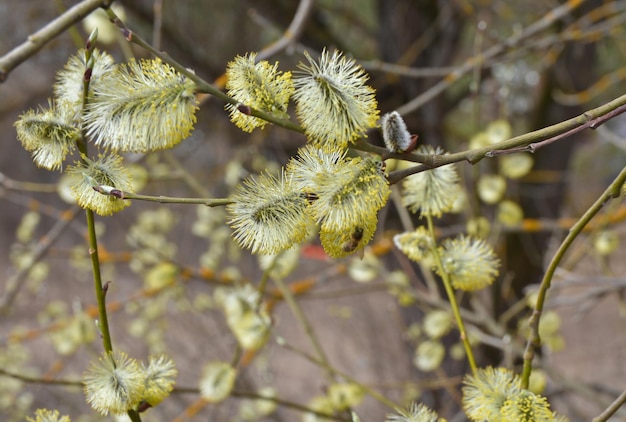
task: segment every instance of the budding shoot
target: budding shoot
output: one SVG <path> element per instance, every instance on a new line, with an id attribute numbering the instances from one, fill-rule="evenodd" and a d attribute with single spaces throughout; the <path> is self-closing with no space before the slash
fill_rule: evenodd
<path id="1" fill-rule="evenodd" d="M 382 116 L 381 121 L 381 128 L 384 142 L 386 147 L 390 152 L 399 153 L 411 152 L 416 147 L 417 135 L 411 135 L 408 130 L 406 125 L 401 115 L 397 111 L 393 111 Z"/>

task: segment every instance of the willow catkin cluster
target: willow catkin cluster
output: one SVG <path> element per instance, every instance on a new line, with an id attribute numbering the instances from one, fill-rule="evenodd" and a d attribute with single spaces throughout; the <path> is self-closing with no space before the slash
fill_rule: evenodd
<path id="1" fill-rule="evenodd" d="M 113 196 L 103 195 L 96 190 L 100 187 L 110 187 L 124 191 L 132 191 L 132 183 L 127 169 L 122 165 L 123 159 L 118 155 L 113 154 L 109 155 L 99 155 L 95 161 L 85 157 L 80 161 L 68 167 L 67 172 L 72 182 L 70 187 L 78 204 L 85 209 L 89 209 L 100 215 L 110 215 L 120 211 L 130 205 L 130 201 L 117 198 Z"/>
<path id="2" fill-rule="evenodd" d="M 92 362 L 83 377 L 84 391 L 88 403 L 98 412 L 103 415 L 113 414 L 121 415 L 131 410 L 137 410 L 138 406 L 143 402 L 154 406 L 167 397 L 172 390 L 177 375 L 177 371 L 172 360 L 163 355 L 151 356 L 147 366 L 138 362 L 122 352 L 117 351 L 112 353 L 105 352 L 96 362 Z"/>
<path id="3" fill-rule="evenodd" d="M 170 148 L 189 136 L 196 121 L 195 113 L 197 106 L 195 95 L 195 84 L 158 59 L 137 61 L 132 60 L 125 65 L 119 65 L 114 73 L 107 78 L 106 83 L 94 88 L 94 98 L 89 104 L 84 117 L 88 136 L 97 144 L 115 151 L 147 152 L 161 149 Z"/>
<path id="4" fill-rule="evenodd" d="M 30 110 L 20 116 L 19 120 L 14 125 L 17 131 L 17 137 L 26 151 L 31 152 L 33 161 L 37 166 L 50 170 L 56 170 L 60 169 L 67 155 L 76 149 L 76 142 L 80 137 L 80 129 L 72 122 L 72 111 L 65 103 L 57 104 L 51 102 L 49 108 L 38 111 Z"/>
<path id="5" fill-rule="evenodd" d="M 466 376 L 464 380 L 462 404 L 467 417 L 473 421 L 526 422 L 552 422 L 556 416 L 550 409 L 546 399 L 527 390 L 522 389 L 519 377 L 509 369 L 488 367 L 483 369 L 479 369 L 476 374 Z"/>

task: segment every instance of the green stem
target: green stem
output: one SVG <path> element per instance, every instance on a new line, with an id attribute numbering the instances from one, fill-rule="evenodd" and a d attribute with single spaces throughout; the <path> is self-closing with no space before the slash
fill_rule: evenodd
<path id="1" fill-rule="evenodd" d="M 141 419 L 138 412 L 134 410 L 129 410 L 127 413 L 127 414 L 129 418 L 132 422 L 141 422 Z"/>
<path id="2" fill-rule="evenodd" d="M 386 158 L 395 158 L 424 164 L 391 172 L 388 177 L 390 184 L 394 184 L 413 174 L 449 164 L 465 161 L 474 164 L 486 157 L 490 158 L 508 152 L 533 152 L 549 143 L 561 140 L 573 134 L 589 128 L 595 129 L 605 122 L 621 114 L 626 112 L 626 94 L 610 101 L 599 107 L 586 111 L 578 116 L 547 127 L 520 135 L 490 146 L 443 155 L 426 155 L 413 153 L 407 154 L 388 154 Z M 379 147 L 367 147 L 367 151 L 383 154 Z"/>
<path id="3" fill-rule="evenodd" d="M 157 196 L 144 195 L 127 192 L 115 189 L 110 189 L 107 187 L 100 186 L 95 189 L 105 195 L 110 195 L 120 199 L 134 199 L 152 202 L 167 203 L 192 204 L 204 205 L 211 207 L 223 206 L 231 204 L 233 201 L 227 198 L 195 198 L 179 197 Z"/>
<path id="4" fill-rule="evenodd" d="M 86 210 L 86 214 L 89 238 L 89 253 L 91 260 L 93 272 L 94 284 L 98 308 L 99 320 L 99 326 L 101 333 L 104 350 L 110 354 L 112 351 L 112 345 L 108 322 L 106 307 L 106 292 L 103 286 L 101 277 L 97 238 L 96 236 L 94 214 L 92 210 Z"/>
<path id="5" fill-rule="evenodd" d="M 269 279 L 270 279 L 271 273 L 275 266 L 278 260 L 283 255 L 283 251 L 281 253 L 274 255 L 270 263 L 263 273 L 257 290 L 259 294 L 257 302 L 254 309 L 258 311 L 262 303 L 263 297 L 265 293 Z"/>
<path id="6" fill-rule="evenodd" d="M 104 350 L 111 355 L 113 348 L 109 328 L 106 307 L 106 291 L 103 287 L 101 274 L 94 214 L 92 210 L 86 209 L 86 216 L 88 232 L 89 254 L 91 260 L 96 297 L 98 308 L 99 322 L 99 328 L 101 333 Z M 90 80 L 89 76 L 92 69 L 89 68 L 92 55 L 91 55 L 97 36 L 97 31 L 90 35 L 88 43 L 88 47 L 85 51 L 85 61 L 87 64 L 83 81 L 83 111 L 87 109 Z M 84 129 L 81 138 L 77 140 L 77 146 L 83 157 L 82 159 L 83 163 L 89 154 Z"/>
<path id="7" fill-rule="evenodd" d="M 523 370 L 521 375 L 523 388 L 528 388 L 530 375 L 532 371 L 532 362 L 534 358 L 536 348 L 540 347 L 541 343 L 539 332 L 539 323 L 545 302 L 548 289 L 550 288 L 552 279 L 557 268 L 570 246 L 591 220 L 603 207 L 609 200 L 620 196 L 623 187 L 626 180 L 626 166 L 603 193 L 595 202 L 572 227 L 554 255 L 545 273 L 540 286 L 535 307 L 529 321 L 531 332 L 528 339 L 524 353 L 524 361 Z"/>
<path id="8" fill-rule="evenodd" d="M 474 356 L 465 327 L 463 320 L 461 316 L 460 309 L 456 299 L 454 290 L 451 284 L 449 274 L 444 270 L 440 255 L 435 246 L 432 251 L 434 257 L 445 288 L 456 323 L 460 333 L 460 337 L 466 353 L 469 364 L 473 374 L 475 375 L 477 371 L 477 367 Z M 427 220 L 429 233 L 435 243 L 436 239 L 433 222 L 431 216 L 427 214 Z"/>

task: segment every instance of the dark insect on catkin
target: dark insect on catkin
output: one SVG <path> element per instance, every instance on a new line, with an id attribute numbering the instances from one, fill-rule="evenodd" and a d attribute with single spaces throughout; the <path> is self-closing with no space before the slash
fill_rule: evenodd
<path id="1" fill-rule="evenodd" d="M 353 252 L 358 246 L 363 237 L 363 228 L 359 227 L 355 227 L 354 231 L 351 234 L 350 239 L 342 244 L 342 250 L 345 252 Z"/>

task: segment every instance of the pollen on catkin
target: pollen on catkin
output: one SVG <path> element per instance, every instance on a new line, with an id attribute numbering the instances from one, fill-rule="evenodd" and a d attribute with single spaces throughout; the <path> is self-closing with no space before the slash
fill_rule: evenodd
<path id="1" fill-rule="evenodd" d="M 70 188 L 75 199 L 82 208 L 89 209 L 102 216 L 110 215 L 120 211 L 130 205 L 130 201 L 117 198 L 113 196 L 102 194 L 93 189 L 102 186 L 111 187 L 121 191 L 132 192 L 133 188 L 130 178 L 122 163 L 122 156 L 114 155 L 100 155 L 95 162 L 83 156 L 83 161 L 75 163 L 75 165 L 68 167 L 67 172 L 72 181 Z"/>
<path id="2" fill-rule="evenodd" d="M 65 103 L 57 105 L 51 102 L 48 109 L 43 109 L 38 112 L 31 110 L 21 115 L 14 125 L 16 129 L 18 138 L 25 150 L 31 152 L 33 160 L 37 166 L 50 170 L 60 169 L 67 154 L 76 149 L 76 142 L 80 137 L 80 129 L 72 123 L 71 111 Z"/>
<path id="3" fill-rule="evenodd" d="M 300 71 L 295 72 L 295 89 L 296 113 L 309 139 L 324 150 L 345 149 L 349 143 L 365 135 L 366 130 L 375 126 L 379 115 L 374 89 L 366 84 L 368 77 L 364 70 L 353 60 L 347 58 L 337 51 L 330 53 L 324 50 L 317 62 L 305 51 L 305 56 L 309 64 L 299 64 Z"/>
<path id="4" fill-rule="evenodd" d="M 503 405 L 500 412 L 502 422 L 552 422 L 554 417 L 549 404 L 546 398 L 535 394 L 526 390 L 521 390 L 519 393 L 508 398 Z"/>
<path id="5" fill-rule="evenodd" d="M 351 225 L 338 229 L 323 225 L 320 231 L 320 240 L 325 252 L 332 258 L 339 258 L 347 256 L 363 250 L 373 237 L 376 230 L 377 222 L 376 216 L 361 221 L 357 220 L 353 221 Z"/>
<path id="6" fill-rule="evenodd" d="M 494 279 L 498 274 L 498 268 L 500 265 L 500 261 L 491 247 L 483 239 L 476 239 L 463 235 L 453 239 L 445 239 L 440 248 L 440 254 L 444 272 L 450 276 L 453 287 L 460 290 L 469 291 L 479 290 L 493 283 Z"/>
<path id="7" fill-rule="evenodd" d="M 112 354 L 106 353 L 96 362 L 92 362 L 85 374 L 83 379 L 86 398 L 91 407 L 103 415 L 113 414 L 120 415 L 137 406 L 143 397 L 144 389 L 144 375 L 136 361 L 128 357 L 125 353 L 117 352 Z"/>
<path id="8" fill-rule="evenodd" d="M 156 59 L 139 61 L 132 60 L 126 65 L 118 65 L 104 83 L 94 87 L 94 96 L 87 109 L 84 117 L 87 133 L 97 144 L 115 151 L 147 152 L 171 147 L 188 137 L 196 121 L 195 112 L 197 108 L 194 83 L 174 70 L 171 66 Z"/>
<path id="9" fill-rule="evenodd" d="M 263 174 L 257 178 L 251 177 L 243 181 L 230 197 L 233 202 L 226 207 L 230 217 L 228 223 L 234 230 L 234 238 L 241 247 L 251 249 L 253 254 L 274 254 L 290 247 L 294 244 L 302 241 L 307 237 L 313 221 L 307 210 L 308 202 L 301 192 L 296 189 L 290 178 L 282 175 L 280 179 L 268 174 Z"/>
<path id="10" fill-rule="evenodd" d="M 402 199 L 403 203 L 411 212 L 417 213 L 419 209 L 422 217 L 428 215 L 436 217 L 440 217 L 443 213 L 451 210 L 459 191 L 458 184 L 458 176 L 454 165 L 450 164 L 419 173 L 408 176 L 403 182 L 402 187 Z M 440 155 L 445 153 L 440 147 L 434 148 L 428 145 L 423 145 L 417 148 L 418 153 L 429 155 Z"/>
<path id="11" fill-rule="evenodd" d="M 259 110 L 271 113 L 283 118 L 287 117 L 287 110 L 288 102 L 294 90 L 290 72 L 281 73 L 278 69 L 278 63 L 272 65 L 265 61 L 255 62 L 257 53 L 251 53 L 244 56 L 237 56 L 233 61 L 229 63 L 226 72 L 227 79 L 226 88 L 228 95 L 243 105 Z M 258 127 L 263 128 L 268 122 L 262 119 L 242 113 L 235 104 L 228 104 L 224 107 L 229 113 L 232 122 L 245 132 L 250 132 Z"/>
<path id="12" fill-rule="evenodd" d="M 363 158 L 347 158 L 337 166 L 332 174 L 321 174 L 314 181 L 316 193 L 318 197 L 311 205 L 311 212 L 317 221 L 321 223 L 322 230 L 335 231 L 350 230 L 356 223 L 367 226 L 377 219 L 377 212 L 385 205 L 390 194 L 390 188 L 381 161 L 371 157 Z"/>
<path id="13" fill-rule="evenodd" d="M 466 415 L 470 420 L 479 422 L 486 421 L 501 421 L 501 409 L 507 400 L 520 394 L 522 390 L 520 386 L 520 380 L 513 372 L 504 368 L 498 368 L 488 367 L 483 369 L 478 369 L 475 375 L 468 375 L 464 378 L 463 395 L 462 402 Z"/>

